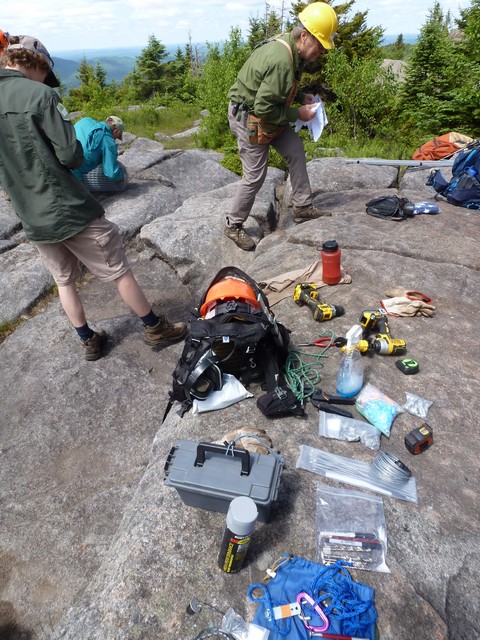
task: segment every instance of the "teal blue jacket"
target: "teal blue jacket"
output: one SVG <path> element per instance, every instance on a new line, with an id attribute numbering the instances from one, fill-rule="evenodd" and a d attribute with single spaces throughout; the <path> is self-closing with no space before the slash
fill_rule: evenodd
<path id="1" fill-rule="evenodd" d="M 80 179 L 85 174 L 102 164 L 102 170 L 105 176 L 114 181 L 121 181 L 124 177 L 124 173 L 118 162 L 118 151 L 110 126 L 105 122 L 99 122 L 91 118 L 81 118 L 74 126 L 77 138 L 82 145 L 84 153 L 84 159 L 83 164 L 73 172 Z"/>
<path id="2" fill-rule="evenodd" d="M 30 80 L 18 71 L 0 68 L 0 184 L 9 194 L 13 208 L 21 221 L 27 238 L 33 242 L 42 243 L 60 242 L 79 233 L 93 220 L 104 214 L 104 209 L 72 174 L 71 169 L 78 167 L 83 163 L 83 151 L 81 145 L 76 139 L 74 128 L 56 92 L 42 83 Z"/>

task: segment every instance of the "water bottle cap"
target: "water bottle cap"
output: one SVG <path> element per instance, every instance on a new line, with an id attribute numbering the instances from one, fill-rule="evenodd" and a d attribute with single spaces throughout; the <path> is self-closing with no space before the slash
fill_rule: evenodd
<path id="1" fill-rule="evenodd" d="M 335 251 L 338 249 L 338 245 L 337 241 L 333 240 L 329 240 L 331 241 L 325 241 L 322 246 L 323 251 L 331 252 Z"/>

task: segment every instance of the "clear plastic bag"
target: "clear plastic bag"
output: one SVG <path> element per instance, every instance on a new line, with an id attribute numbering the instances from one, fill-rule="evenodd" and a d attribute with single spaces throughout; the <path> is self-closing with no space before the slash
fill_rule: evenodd
<path id="1" fill-rule="evenodd" d="M 381 433 L 377 427 L 367 422 L 320 411 L 319 414 L 319 435 L 324 437 L 353 442 L 358 441 L 373 450 L 378 450 L 380 446 Z"/>
<path id="2" fill-rule="evenodd" d="M 316 531 L 317 562 L 327 565 L 333 564 L 338 560 L 348 562 L 354 569 L 391 573 L 385 562 L 387 544 L 386 525 L 382 498 L 347 489 L 330 487 L 319 484 L 317 490 Z"/>
<path id="3" fill-rule="evenodd" d="M 397 403 L 371 384 L 369 383 L 364 386 L 356 400 L 355 406 L 362 416 L 381 431 L 385 435 L 389 438 L 392 424 L 395 418 L 399 413 L 403 413 L 404 409 Z"/>
<path id="4" fill-rule="evenodd" d="M 237 640 L 267 640 L 270 633 L 269 630 L 256 624 L 245 622 L 244 619 L 231 608 L 229 608 L 223 617 L 221 630 L 226 633 L 230 634 Z"/>
<path id="5" fill-rule="evenodd" d="M 413 415 L 417 416 L 423 419 L 427 419 L 428 411 L 433 402 L 422 398 L 414 394 L 405 391 L 406 401 L 404 405 L 403 404 L 403 409 L 409 413 Z"/>
<path id="6" fill-rule="evenodd" d="M 321 476 L 335 480 L 400 499 L 416 503 L 418 502 L 416 481 L 413 475 L 400 481 L 395 479 L 381 476 L 376 472 L 375 466 L 376 458 L 371 464 L 330 453 L 305 445 L 301 445 L 299 457 L 296 462 L 296 467 L 308 470 Z M 377 457 L 383 452 L 380 451 Z"/>

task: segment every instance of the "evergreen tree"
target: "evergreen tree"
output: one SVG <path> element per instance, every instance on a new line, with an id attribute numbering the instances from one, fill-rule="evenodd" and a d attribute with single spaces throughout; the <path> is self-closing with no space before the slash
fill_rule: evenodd
<path id="1" fill-rule="evenodd" d="M 94 73 L 94 77 L 95 81 L 102 89 L 105 88 L 106 84 L 106 77 L 107 75 L 105 70 L 99 62 L 97 61 L 95 66 Z"/>
<path id="2" fill-rule="evenodd" d="M 166 70 L 163 61 L 167 55 L 166 47 L 153 35 L 151 35 L 147 46 L 136 59 L 136 65 L 131 75 L 131 79 L 135 95 L 137 99 L 144 100 L 148 99 L 155 95 L 164 93 L 166 86 L 165 72 Z"/>
<path id="3" fill-rule="evenodd" d="M 412 48 L 412 45 L 406 43 L 404 39 L 403 34 L 399 34 L 395 42 L 391 44 L 382 46 L 381 51 L 382 57 L 386 59 L 399 60 L 403 60 L 405 61 L 408 57 Z"/>
<path id="4" fill-rule="evenodd" d="M 403 37 L 403 34 L 399 34 L 393 46 L 394 58 L 392 59 L 402 60 L 405 58 L 406 50 L 406 44 Z"/>
<path id="5" fill-rule="evenodd" d="M 116 88 L 115 86 L 108 86 L 106 82 L 106 71 L 98 61 L 94 67 L 88 63 L 86 57 L 82 58 L 76 76 L 80 83 L 78 88 L 72 88 L 66 101 L 69 110 L 80 110 L 87 104 L 95 108 L 107 103 L 111 100 Z"/>
<path id="6" fill-rule="evenodd" d="M 266 3 L 265 6 L 265 13 L 263 17 L 249 17 L 249 29 L 248 44 L 251 50 L 258 44 L 283 32 L 282 14 L 279 14 Z"/>
<path id="7" fill-rule="evenodd" d="M 458 85 L 458 60 L 453 41 L 448 32 L 450 17 L 443 14 L 439 1 L 436 0 L 422 29 L 417 42 L 407 63 L 405 81 L 402 85 L 401 102 L 402 111 L 404 116 L 406 133 L 413 131 L 420 137 L 426 138 L 448 132 L 452 125 L 450 102 L 452 95 Z"/>
<path id="8" fill-rule="evenodd" d="M 451 108 L 459 123 L 455 128 L 475 138 L 480 137 L 480 53 L 478 45 L 480 34 L 480 0 L 471 0 L 470 7 L 460 11 L 460 18 L 456 21 L 461 33 L 455 44 L 459 57 L 457 73 L 460 80 L 459 86 L 451 95 L 452 101 Z"/>

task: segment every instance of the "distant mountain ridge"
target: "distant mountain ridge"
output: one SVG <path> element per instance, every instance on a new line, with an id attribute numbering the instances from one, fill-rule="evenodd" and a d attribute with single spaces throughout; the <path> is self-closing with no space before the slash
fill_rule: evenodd
<path id="1" fill-rule="evenodd" d="M 125 76 L 134 69 L 137 58 L 145 47 L 120 47 L 112 49 L 98 49 L 63 51 L 52 52 L 52 56 L 55 63 L 55 71 L 66 89 L 74 88 L 79 86 L 79 81 L 76 76 L 81 62 L 85 57 L 89 65 L 95 67 L 98 62 L 106 72 L 106 82 L 121 82 Z M 167 52 L 166 61 L 173 59 L 178 49 L 185 51 L 185 44 L 165 45 Z M 394 44 L 399 35 L 388 35 L 383 38 L 382 45 Z M 417 38 L 417 34 L 402 34 L 405 43 L 414 44 Z M 197 43 L 192 45 L 201 56 L 206 50 L 206 44 Z"/>
<path id="2" fill-rule="evenodd" d="M 55 72 L 66 89 L 78 87 L 80 83 L 76 76 L 81 62 L 85 58 L 90 66 L 95 67 L 98 62 L 106 72 L 106 79 L 108 83 L 114 81 L 119 82 L 129 73 L 134 69 L 136 63 L 136 59 L 141 53 L 144 47 L 137 47 L 135 48 L 101 49 L 66 51 L 60 51 L 51 54 L 55 64 Z M 185 45 L 165 45 L 167 50 L 167 54 L 165 61 L 173 59 L 179 47 L 183 51 Z"/>

